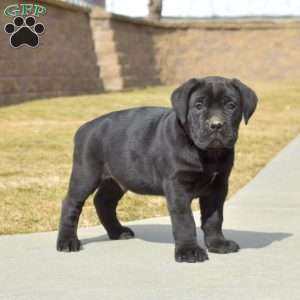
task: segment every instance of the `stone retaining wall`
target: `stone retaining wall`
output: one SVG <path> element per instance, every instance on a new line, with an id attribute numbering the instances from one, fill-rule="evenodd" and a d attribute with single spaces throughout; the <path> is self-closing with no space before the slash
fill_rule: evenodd
<path id="1" fill-rule="evenodd" d="M 45 33 L 40 37 L 40 44 L 38 48 L 30 48 L 25 46 L 15 49 L 11 48 L 9 41 L 9 36 L 3 29 L 6 23 L 12 22 L 13 18 L 4 16 L 3 11 L 5 7 L 19 1 L 1 0 L 0 5 L 0 93 L 0 105 L 12 104 L 31 99 L 70 95 L 76 95 L 86 93 L 96 93 L 103 90 L 99 72 L 99 67 L 96 62 L 97 60 L 94 48 L 89 21 L 89 11 L 73 6 L 59 6 L 54 2 L 48 1 L 45 5 L 47 9 L 47 14 L 38 18 L 45 25 L 46 29 Z"/>
<path id="2" fill-rule="evenodd" d="M 91 10 L 64 3 L 58 0 L 39 1 L 47 6 L 47 15 L 39 18 L 46 25 L 46 32 L 42 37 L 38 48 L 21 47 L 17 49 L 10 48 L 8 34 L 0 30 L 0 105 L 12 104 L 32 99 L 59 96 L 97 93 L 107 90 L 120 90 L 127 88 L 161 84 L 175 84 L 192 77 L 199 77 L 216 74 L 231 77 L 237 77 L 243 80 L 275 80 L 300 78 L 300 20 L 264 21 L 239 21 L 157 22 L 127 18 L 110 14 L 99 8 Z M 0 29 L 13 19 L 0 14 Z M 15 2 L 10 0 L 1 0 L 0 10 Z"/>
<path id="3" fill-rule="evenodd" d="M 166 21 L 162 23 L 134 20 L 118 16 L 108 16 L 110 27 L 114 33 L 115 43 L 121 55 L 124 72 L 132 77 L 136 86 L 142 86 L 148 83 L 175 84 L 192 77 L 200 77 L 214 74 L 231 77 L 236 77 L 246 80 L 275 80 L 300 78 L 300 20 L 254 21 L 245 21 L 241 20 L 231 21 L 206 21 L 179 23 Z"/>

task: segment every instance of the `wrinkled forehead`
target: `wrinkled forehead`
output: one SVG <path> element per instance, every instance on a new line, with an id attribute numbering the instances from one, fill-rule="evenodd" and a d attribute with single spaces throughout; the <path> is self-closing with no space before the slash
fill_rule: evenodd
<path id="1" fill-rule="evenodd" d="M 239 98 L 239 96 L 238 92 L 230 82 L 223 80 L 214 81 L 212 80 L 204 80 L 203 84 L 198 87 L 192 94 L 191 100 L 192 99 L 194 99 L 205 96 L 206 97 L 210 100 L 217 100 L 221 99 L 225 97 L 234 98 Z"/>

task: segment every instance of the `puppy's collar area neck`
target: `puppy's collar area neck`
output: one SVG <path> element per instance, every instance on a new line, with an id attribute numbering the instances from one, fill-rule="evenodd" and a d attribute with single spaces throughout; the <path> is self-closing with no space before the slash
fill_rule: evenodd
<path id="1" fill-rule="evenodd" d="M 199 152 L 204 159 L 205 161 L 212 162 L 217 162 L 223 160 L 224 160 L 229 157 L 230 154 L 232 153 L 233 149 L 228 149 L 224 148 L 226 149 L 213 149 L 203 150 L 199 149 Z"/>
<path id="2" fill-rule="evenodd" d="M 209 182 L 210 185 L 213 181 L 214 181 L 217 176 L 218 174 L 219 176 L 219 172 L 213 172 L 213 173 Z"/>

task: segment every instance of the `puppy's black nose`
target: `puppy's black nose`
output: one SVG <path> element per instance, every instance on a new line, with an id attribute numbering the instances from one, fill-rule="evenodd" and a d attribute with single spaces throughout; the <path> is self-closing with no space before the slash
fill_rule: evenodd
<path id="1" fill-rule="evenodd" d="M 214 130 L 219 130 L 223 127 L 223 123 L 220 119 L 216 118 L 214 118 L 210 120 L 209 125 L 210 129 L 216 131 Z"/>

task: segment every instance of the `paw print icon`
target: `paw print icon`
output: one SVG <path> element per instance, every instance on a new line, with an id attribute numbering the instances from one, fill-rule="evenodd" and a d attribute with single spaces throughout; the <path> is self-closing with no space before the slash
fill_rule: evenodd
<path id="1" fill-rule="evenodd" d="M 4 29 L 6 33 L 11 35 L 10 38 L 10 43 L 12 47 L 17 48 L 21 46 L 26 45 L 30 47 L 38 47 L 39 43 L 39 36 L 45 32 L 45 26 L 41 23 L 36 23 L 34 16 L 29 16 L 25 18 L 21 17 L 22 16 L 18 16 L 14 18 L 13 23 L 6 24 Z"/>

